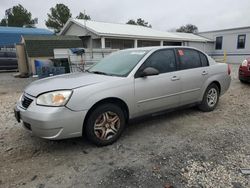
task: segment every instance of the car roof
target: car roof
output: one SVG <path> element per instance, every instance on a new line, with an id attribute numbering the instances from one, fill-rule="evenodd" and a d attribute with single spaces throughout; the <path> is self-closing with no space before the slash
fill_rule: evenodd
<path id="1" fill-rule="evenodd" d="M 188 49 L 192 49 L 200 51 L 200 50 L 193 47 L 183 46 L 152 46 L 150 47 L 141 47 L 129 49 L 124 49 L 127 51 L 141 50 L 150 51 L 154 51 L 160 49 L 170 49 L 177 48 Z"/>

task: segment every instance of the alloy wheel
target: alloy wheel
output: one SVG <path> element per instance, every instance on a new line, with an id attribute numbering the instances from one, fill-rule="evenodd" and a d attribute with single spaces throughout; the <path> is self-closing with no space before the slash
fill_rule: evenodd
<path id="1" fill-rule="evenodd" d="M 97 137 L 102 140 L 109 140 L 115 136 L 120 128 L 120 120 L 119 116 L 115 113 L 110 111 L 109 111 L 102 113 L 96 120 L 94 126 L 94 132 Z"/>
<path id="2" fill-rule="evenodd" d="M 208 91 L 207 96 L 207 103 L 209 107 L 212 107 L 216 105 L 218 98 L 218 93 L 216 89 L 214 88 L 212 88 Z"/>

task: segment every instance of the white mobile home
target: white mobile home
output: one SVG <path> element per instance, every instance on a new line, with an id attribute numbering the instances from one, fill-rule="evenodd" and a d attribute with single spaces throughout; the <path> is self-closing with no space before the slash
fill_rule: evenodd
<path id="1" fill-rule="evenodd" d="M 215 41 L 215 42 L 213 46 L 213 50 L 209 51 L 208 53 L 214 57 L 217 58 L 221 58 L 225 55 L 223 54 L 225 53 L 227 57 L 227 62 L 232 63 L 240 63 L 245 59 L 250 56 L 250 27 L 243 27 L 239 28 L 236 28 L 221 30 L 202 32 L 199 33 L 199 35 L 210 39 L 210 40 Z"/>
<path id="2" fill-rule="evenodd" d="M 202 50 L 206 51 L 207 46 L 208 43 L 213 45 L 213 41 L 204 37 L 192 34 L 176 33 L 160 31 L 150 28 L 136 25 L 120 24 L 91 21 L 89 20 L 73 19 L 69 19 L 60 33 L 60 35 L 72 35 L 80 37 L 82 40 L 85 48 L 103 48 L 120 49 L 141 47 L 150 46 L 189 46 L 196 45 L 194 46 Z"/>

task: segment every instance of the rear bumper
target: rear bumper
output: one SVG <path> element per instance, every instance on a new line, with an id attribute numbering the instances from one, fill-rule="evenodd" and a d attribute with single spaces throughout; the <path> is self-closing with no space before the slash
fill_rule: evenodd
<path id="1" fill-rule="evenodd" d="M 244 67 L 240 66 L 239 69 L 238 75 L 240 80 L 246 81 L 250 81 L 250 67 Z"/>
<path id="2" fill-rule="evenodd" d="M 23 108 L 19 102 L 15 108 L 15 114 L 17 121 L 19 116 L 23 123 L 23 127 L 28 130 L 34 135 L 43 138 L 53 140 L 57 140 L 62 139 L 82 136 L 82 131 L 84 119 L 87 111 L 79 111 L 75 112 L 65 107 L 48 107 L 36 105 L 33 101 L 27 109 Z"/>
<path id="3" fill-rule="evenodd" d="M 250 76 L 240 76 L 239 74 L 239 80 L 248 81 L 250 82 Z"/>

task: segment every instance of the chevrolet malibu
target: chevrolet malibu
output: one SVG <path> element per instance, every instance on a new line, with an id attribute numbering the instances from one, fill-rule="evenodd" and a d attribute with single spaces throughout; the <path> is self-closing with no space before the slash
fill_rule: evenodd
<path id="1" fill-rule="evenodd" d="M 24 92 L 17 103 L 14 111 L 17 121 L 23 123 L 23 127 L 39 137 L 53 140 L 77 137 L 84 135 L 95 144 L 101 146 L 111 144 L 119 138 L 129 120 L 137 117 L 186 106 L 197 105 L 203 111 L 208 112 L 215 109 L 221 96 L 228 90 L 231 81 L 230 72 L 230 68 L 227 64 L 217 63 L 206 54 L 196 49 L 187 47 L 147 47 L 117 51 L 106 57 L 83 73 L 66 74 L 35 81 L 25 88 Z"/>

